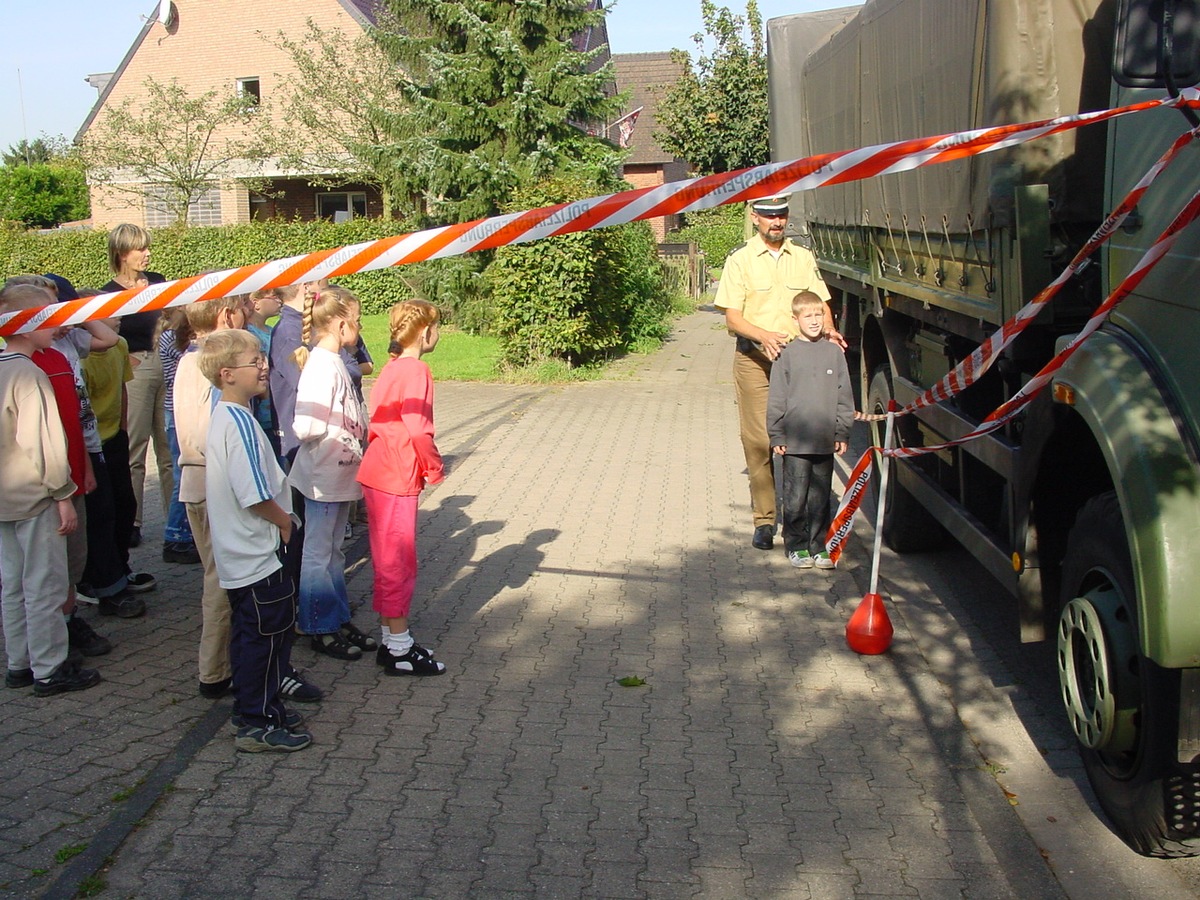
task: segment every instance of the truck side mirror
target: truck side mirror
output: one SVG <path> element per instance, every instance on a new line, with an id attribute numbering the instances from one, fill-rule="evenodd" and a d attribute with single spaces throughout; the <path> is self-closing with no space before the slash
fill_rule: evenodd
<path id="1" fill-rule="evenodd" d="M 1113 64 L 1113 78 L 1124 87 L 1151 87 L 1176 89 L 1200 83 L 1200 0 L 1119 0 L 1115 33 Z M 1170 70 L 1173 78 L 1167 79 L 1164 61 L 1169 52 L 1171 61 Z"/>

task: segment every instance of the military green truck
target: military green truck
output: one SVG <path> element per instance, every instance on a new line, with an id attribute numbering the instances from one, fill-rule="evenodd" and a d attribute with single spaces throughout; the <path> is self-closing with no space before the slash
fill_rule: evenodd
<path id="1" fill-rule="evenodd" d="M 1064 707 L 1098 800 L 1123 840 L 1147 856 L 1200 854 L 1200 223 L 1083 345 L 1021 417 L 989 436 L 902 462 L 892 470 L 883 523 L 884 540 L 896 551 L 926 550 L 953 536 L 1012 592 L 1019 607 L 1022 639 L 1045 640 L 1055 655 Z M 1052 280 L 1172 140 L 1192 127 L 1179 110 L 1158 110 L 1038 140 L 1010 150 L 792 196 L 792 226 L 815 252 L 862 373 L 862 403 L 874 412 L 909 402 L 935 383 Z M 772 158 L 781 160 L 993 125 L 1037 120 L 1160 97 L 1200 80 L 1200 0 L 1165 1 L 1137 0 L 869 0 L 863 7 L 772 19 L 768 24 Z M 1082 269 L 981 380 L 950 401 L 897 419 L 899 442 L 910 447 L 959 439 L 1025 384 L 1066 343 L 1200 186 L 1200 148 L 1193 143 L 1160 178 L 1092 265 Z"/>

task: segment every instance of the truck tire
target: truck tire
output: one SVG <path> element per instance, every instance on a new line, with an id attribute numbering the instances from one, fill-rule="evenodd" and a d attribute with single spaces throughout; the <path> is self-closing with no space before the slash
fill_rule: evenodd
<path id="1" fill-rule="evenodd" d="M 937 549 L 945 545 L 946 533 L 943 527 L 898 481 L 894 469 L 889 480 L 884 510 L 882 531 L 884 540 L 893 551 L 900 553 L 917 552 Z M 869 383 L 867 409 L 876 414 L 886 413 L 893 395 L 890 375 L 886 367 L 879 367 L 874 372 Z M 872 446 L 882 446 L 885 433 L 885 421 L 870 423 Z M 904 445 L 902 421 L 898 419 L 896 425 L 900 446 Z M 879 497 L 878 471 L 874 483 L 876 497 Z"/>
<path id="2" fill-rule="evenodd" d="M 1160 667 L 1140 654 L 1134 574 L 1116 493 L 1109 492 L 1091 498 L 1081 509 L 1069 536 L 1063 567 L 1062 608 L 1058 625 L 1056 658 L 1062 697 L 1089 780 L 1100 804 L 1124 841 L 1140 854 L 1156 857 L 1182 857 L 1200 854 L 1200 766 L 1180 764 L 1176 758 L 1180 692 L 1180 672 Z"/>

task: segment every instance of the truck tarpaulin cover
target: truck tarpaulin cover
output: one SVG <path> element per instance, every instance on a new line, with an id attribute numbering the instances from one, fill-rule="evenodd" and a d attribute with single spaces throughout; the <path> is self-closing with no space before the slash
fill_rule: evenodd
<path id="1" fill-rule="evenodd" d="M 773 19 L 768 23 L 773 111 L 793 110 L 790 122 L 772 123 L 772 155 L 779 160 L 932 134 L 1040 119 L 1105 108 L 1109 101 L 1112 20 L 1111 3 L 1098 0 L 870 0 L 850 18 L 845 9 Z M 792 211 L 809 220 L 841 225 L 892 223 L 898 229 L 906 216 L 914 229 L 924 215 L 930 230 L 941 231 L 943 215 L 950 232 L 1010 224 L 1012 184 L 1048 183 L 1055 222 L 1097 221 L 1102 212 L 1104 128 L 1074 130 L 1003 152 L 897 175 L 812 191 L 797 199 Z M 800 96 L 801 122 L 794 121 L 795 97 Z"/>

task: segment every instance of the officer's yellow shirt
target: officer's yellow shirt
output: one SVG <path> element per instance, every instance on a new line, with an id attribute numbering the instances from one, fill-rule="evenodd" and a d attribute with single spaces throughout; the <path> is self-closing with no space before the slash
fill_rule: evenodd
<path id="1" fill-rule="evenodd" d="M 777 259 L 761 236 L 756 234 L 747 243 L 735 250 L 727 257 L 715 300 L 716 308 L 740 310 L 748 322 L 766 330 L 795 336 L 799 333 L 791 312 L 792 298 L 801 291 L 810 291 L 828 301 L 830 293 L 817 267 L 815 258 L 811 252 L 788 239 L 784 240 Z"/>

